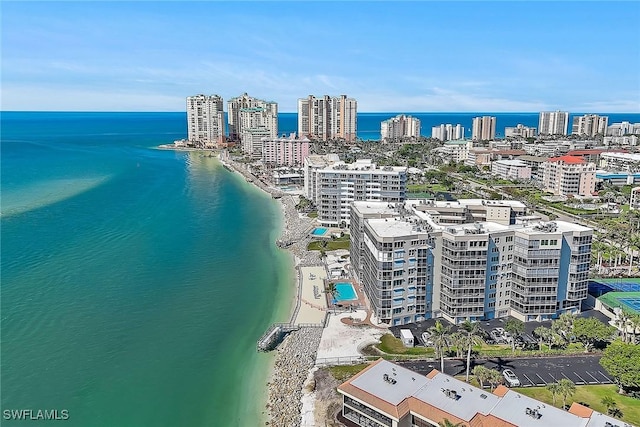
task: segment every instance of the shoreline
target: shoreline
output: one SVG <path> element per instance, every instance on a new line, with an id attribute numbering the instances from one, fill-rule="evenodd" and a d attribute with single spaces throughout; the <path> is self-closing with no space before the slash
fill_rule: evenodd
<path id="1" fill-rule="evenodd" d="M 269 361 L 269 370 L 263 402 L 264 416 L 261 425 L 276 425 L 298 426 L 302 424 L 303 395 L 309 374 L 315 366 L 315 361 L 324 325 L 316 327 L 305 327 L 288 334 L 276 350 L 275 357 Z M 276 242 L 279 248 L 284 250 L 292 258 L 293 276 L 290 282 L 294 285 L 293 294 L 288 305 L 288 323 L 295 323 L 302 297 L 301 293 L 300 266 L 319 266 L 324 265 L 318 254 L 305 249 L 310 240 L 309 233 L 313 227 L 314 219 L 301 217 L 295 208 L 295 196 L 269 186 L 249 171 L 241 164 L 235 162 L 221 152 L 218 159 L 229 171 L 238 173 L 244 177 L 246 182 L 259 189 L 277 201 L 282 211 L 282 219 L 279 237 Z"/>

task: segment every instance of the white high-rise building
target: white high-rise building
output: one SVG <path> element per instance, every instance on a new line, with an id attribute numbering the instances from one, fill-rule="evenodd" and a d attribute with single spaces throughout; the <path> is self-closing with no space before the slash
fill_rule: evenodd
<path id="1" fill-rule="evenodd" d="M 331 97 L 327 95 L 317 98 L 310 94 L 307 98 L 302 98 L 298 99 L 298 135 L 322 140 L 326 140 L 334 138 L 341 138 L 349 142 L 357 140 L 357 101 L 344 95 L 337 97 Z"/>
<path id="2" fill-rule="evenodd" d="M 353 163 L 349 164 L 339 161 L 335 155 L 322 156 L 318 155 L 310 155 L 304 161 L 304 176 L 306 197 L 314 202 L 317 208 L 319 224 L 336 227 L 349 225 L 350 217 L 349 205 L 354 201 L 380 201 L 391 203 L 403 201 L 406 197 L 407 167 L 393 167 L 389 166 L 379 167 L 369 159 L 360 159 Z"/>
<path id="3" fill-rule="evenodd" d="M 567 135 L 569 112 L 556 111 L 554 112 L 540 112 L 539 119 L 538 133 L 541 135 Z"/>
<path id="4" fill-rule="evenodd" d="M 223 99 L 218 95 L 201 95 L 191 96 L 186 98 L 187 117 L 188 125 L 188 141 L 193 144 L 210 148 L 215 145 L 224 143 L 225 133 L 223 109 Z"/>
<path id="5" fill-rule="evenodd" d="M 432 133 L 431 137 L 443 141 L 451 141 L 464 139 L 464 127 L 460 124 L 456 124 L 455 126 L 451 124 L 440 124 L 442 125 L 432 127 Z"/>
<path id="6" fill-rule="evenodd" d="M 617 123 L 613 123 L 607 127 L 607 135 L 610 136 L 639 135 L 640 135 L 640 123 L 631 123 L 627 121 Z"/>
<path id="7" fill-rule="evenodd" d="M 266 101 L 251 97 L 246 92 L 242 95 L 228 100 L 228 110 L 229 138 L 233 141 L 239 141 L 243 132 L 255 130 L 262 134 L 267 133 L 266 136 L 274 138 L 278 136 L 278 110 L 277 103 L 272 101 Z"/>
<path id="8" fill-rule="evenodd" d="M 420 135 L 420 120 L 411 116 L 400 115 L 381 122 L 381 141 L 390 141 L 399 140 L 405 138 L 418 138 Z"/>
<path id="9" fill-rule="evenodd" d="M 528 127 L 518 123 L 516 127 L 505 127 L 505 137 L 528 138 L 536 136 L 537 130 L 535 127 Z"/>
<path id="10" fill-rule="evenodd" d="M 602 116 L 591 114 L 573 118 L 572 130 L 572 134 L 579 135 L 584 135 L 594 137 L 599 134 L 604 136 L 607 132 L 608 120 L 608 116 Z"/>
<path id="11" fill-rule="evenodd" d="M 476 141 L 480 141 L 482 140 L 487 141 L 495 139 L 496 127 L 496 117 L 486 116 L 474 118 L 472 124 L 472 140 Z"/>

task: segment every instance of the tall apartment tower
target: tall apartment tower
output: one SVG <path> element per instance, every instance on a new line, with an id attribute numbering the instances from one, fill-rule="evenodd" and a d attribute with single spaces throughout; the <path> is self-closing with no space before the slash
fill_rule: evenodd
<path id="1" fill-rule="evenodd" d="M 451 124 L 440 124 L 442 125 L 432 127 L 432 138 L 441 140 L 442 141 L 448 141 L 459 140 L 464 139 L 464 127 L 460 124 L 456 124 L 455 126 Z"/>
<path id="2" fill-rule="evenodd" d="M 355 140 L 357 136 L 357 101 L 344 95 L 337 97 L 331 97 L 327 95 L 319 98 L 311 95 L 306 98 L 302 98 L 298 99 L 298 135 L 325 140 L 333 138 L 341 138 L 350 142 Z"/>
<path id="3" fill-rule="evenodd" d="M 598 134 L 605 136 L 607 132 L 608 122 L 608 116 L 600 116 L 595 114 L 573 117 L 572 130 L 572 134 L 594 137 Z"/>
<path id="4" fill-rule="evenodd" d="M 259 129 L 268 136 L 274 138 L 278 136 L 278 122 L 277 118 L 278 110 L 276 102 L 266 101 L 251 97 L 246 92 L 242 95 L 228 100 L 228 112 L 229 134 L 230 139 L 234 141 L 239 141 L 243 130 Z"/>
<path id="5" fill-rule="evenodd" d="M 223 105 L 223 99 L 218 95 L 206 95 L 200 94 L 195 96 L 190 96 L 186 98 L 186 103 L 188 127 L 188 140 L 193 144 L 210 148 L 216 144 L 220 144 L 224 143 L 225 128 L 224 124 Z"/>
<path id="6" fill-rule="evenodd" d="M 556 111 L 554 112 L 540 112 L 539 119 L 538 133 L 541 135 L 567 135 L 569 112 Z"/>
<path id="7" fill-rule="evenodd" d="M 420 120 L 411 116 L 399 115 L 395 117 L 381 122 L 381 141 L 391 141 L 403 138 L 418 138 L 420 135 Z"/>
<path id="8" fill-rule="evenodd" d="M 485 140 L 485 141 L 494 139 L 496 130 L 496 117 L 488 116 L 474 118 L 472 124 L 472 140 L 476 141 Z"/>

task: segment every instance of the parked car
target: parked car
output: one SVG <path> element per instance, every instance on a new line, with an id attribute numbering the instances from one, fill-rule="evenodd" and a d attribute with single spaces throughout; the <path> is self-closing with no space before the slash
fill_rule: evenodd
<path id="1" fill-rule="evenodd" d="M 421 336 L 423 342 L 425 346 L 433 346 L 433 342 L 430 339 L 430 335 L 428 332 L 424 332 Z"/>
<path id="2" fill-rule="evenodd" d="M 513 371 L 509 369 L 505 369 L 503 372 L 503 375 L 505 379 L 507 386 L 512 387 L 519 387 L 521 384 L 518 378 Z"/>

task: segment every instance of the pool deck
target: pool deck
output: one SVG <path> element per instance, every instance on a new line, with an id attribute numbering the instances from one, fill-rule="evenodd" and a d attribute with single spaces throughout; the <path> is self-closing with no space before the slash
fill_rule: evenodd
<path id="1" fill-rule="evenodd" d="M 300 324 L 309 323 L 318 324 L 324 322 L 327 311 L 327 305 L 325 293 L 325 281 L 327 278 L 326 269 L 322 266 L 317 266 L 313 267 L 300 267 L 301 284 L 300 307 L 297 315 L 294 324 Z"/>

